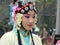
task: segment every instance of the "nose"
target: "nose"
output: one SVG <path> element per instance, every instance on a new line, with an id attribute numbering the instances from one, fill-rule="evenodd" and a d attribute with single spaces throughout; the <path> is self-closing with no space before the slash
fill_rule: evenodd
<path id="1" fill-rule="evenodd" d="M 34 21 L 33 17 L 30 17 L 29 20 L 30 23 L 34 22 Z"/>

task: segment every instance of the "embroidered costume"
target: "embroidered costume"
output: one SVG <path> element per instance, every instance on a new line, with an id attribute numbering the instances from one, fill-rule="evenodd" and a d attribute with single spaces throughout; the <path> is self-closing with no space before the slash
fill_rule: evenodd
<path id="1" fill-rule="evenodd" d="M 5 34 L 1 39 L 1 41 L 0 45 L 18 45 L 18 39 L 16 34 L 13 29 L 12 31 Z M 24 36 L 24 38 L 22 38 L 24 34 L 23 33 L 24 33 L 21 29 L 20 31 L 22 32 L 21 36 L 22 40 L 22 45 L 33 45 L 31 37 L 27 36 Z M 37 35 L 33 34 L 33 36 L 32 34 L 35 45 L 42 45 L 41 40 Z"/>

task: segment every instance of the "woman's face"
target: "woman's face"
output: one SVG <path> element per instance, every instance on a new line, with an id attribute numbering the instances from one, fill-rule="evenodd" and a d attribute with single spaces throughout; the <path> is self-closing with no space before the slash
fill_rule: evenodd
<path id="1" fill-rule="evenodd" d="M 34 10 L 30 10 L 28 13 L 23 15 L 22 19 L 22 23 L 23 27 L 27 30 L 32 30 L 33 27 L 35 23 L 35 14 Z"/>

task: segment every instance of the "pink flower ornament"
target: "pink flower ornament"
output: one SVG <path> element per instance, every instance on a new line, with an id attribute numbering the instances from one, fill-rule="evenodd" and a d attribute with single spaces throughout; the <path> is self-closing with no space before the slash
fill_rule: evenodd
<path id="1" fill-rule="evenodd" d="M 12 20 L 14 23 L 16 19 L 16 15 L 15 11 L 16 11 L 18 6 L 14 6 L 13 9 L 12 16 Z"/>
<path id="2" fill-rule="evenodd" d="M 56 45 L 60 45 L 60 40 L 58 40 L 56 44 Z"/>

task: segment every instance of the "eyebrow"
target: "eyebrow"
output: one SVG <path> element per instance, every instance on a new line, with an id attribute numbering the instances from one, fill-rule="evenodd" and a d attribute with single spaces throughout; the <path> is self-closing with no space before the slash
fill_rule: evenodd
<path id="1" fill-rule="evenodd" d="M 30 14 L 23 14 L 26 15 L 30 16 Z M 34 15 L 35 15 L 35 14 L 34 13 Z"/>
<path id="2" fill-rule="evenodd" d="M 29 16 L 31 14 L 25 14 L 23 15 L 28 15 Z"/>

